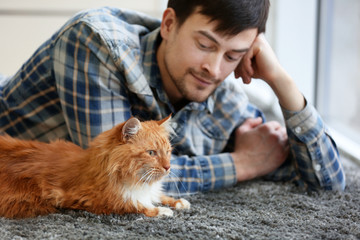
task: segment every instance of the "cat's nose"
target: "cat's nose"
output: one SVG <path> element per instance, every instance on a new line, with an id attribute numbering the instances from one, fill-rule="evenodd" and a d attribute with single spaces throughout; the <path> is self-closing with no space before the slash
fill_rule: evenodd
<path id="1" fill-rule="evenodd" d="M 170 165 L 164 165 L 163 167 L 167 172 L 170 168 Z"/>

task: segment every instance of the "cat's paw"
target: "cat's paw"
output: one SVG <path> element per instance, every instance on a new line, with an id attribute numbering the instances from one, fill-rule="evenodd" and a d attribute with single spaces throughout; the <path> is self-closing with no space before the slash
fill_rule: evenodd
<path id="1" fill-rule="evenodd" d="M 173 212 L 170 208 L 162 207 L 158 207 L 158 215 L 156 216 L 171 216 L 169 217 L 173 216 Z"/>
<path id="2" fill-rule="evenodd" d="M 175 205 L 175 209 L 190 209 L 191 204 L 186 199 L 180 198 L 182 199 L 179 199 L 177 203 Z"/>

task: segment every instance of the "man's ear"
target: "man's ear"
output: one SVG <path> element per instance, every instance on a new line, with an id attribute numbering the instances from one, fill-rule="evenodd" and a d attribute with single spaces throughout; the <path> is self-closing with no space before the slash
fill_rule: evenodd
<path id="1" fill-rule="evenodd" d="M 168 8 L 164 11 L 162 19 L 160 32 L 163 39 L 167 40 L 170 33 L 176 26 L 176 14 L 173 8 Z"/>

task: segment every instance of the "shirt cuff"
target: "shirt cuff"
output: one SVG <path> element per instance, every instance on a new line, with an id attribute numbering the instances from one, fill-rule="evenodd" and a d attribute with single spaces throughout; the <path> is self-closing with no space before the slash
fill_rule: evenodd
<path id="1" fill-rule="evenodd" d="M 324 125 L 315 109 L 312 105 L 306 103 L 306 105 L 304 109 L 298 112 L 286 110 L 287 109 L 282 108 L 282 110 L 288 131 L 291 131 L 299 140 L 307 145 L 314 143 L 319 137 L 324 129 Z"/>

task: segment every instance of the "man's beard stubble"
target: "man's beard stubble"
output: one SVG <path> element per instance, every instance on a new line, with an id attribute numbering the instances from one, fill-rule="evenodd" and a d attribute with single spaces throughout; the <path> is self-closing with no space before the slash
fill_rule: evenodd
<path id="1" fill-rule="evenodd" d="M 206 72 L 199 72 L 192 68 L 188 68 L 185 74 L 185 75 L 180 78 L 176 78 L 169 72 L 170 77 L 173 83 L 184 99 L 190 102 L 203 102 L 207 100 L 209 96 L 211 96 L 222 81 L 219 79 L 210 78 Z M 195 92 L 191 92 L 186 85 L 185 81 L 185 77 L 188 76 L 194 77 L 192 75 L 198 76 L 199 77 L 211 83 L 212 86 L 216 86 L 211 90 L 213 91 L 210 92 L 205 96 L 200 95 Z M 202 91 L 206 90 L 206 87 L 196 86 L 198 91 Z"/>

